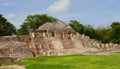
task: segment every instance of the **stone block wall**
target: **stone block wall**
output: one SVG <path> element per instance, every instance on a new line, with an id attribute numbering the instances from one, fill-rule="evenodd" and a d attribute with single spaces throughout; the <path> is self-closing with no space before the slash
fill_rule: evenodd
<path id="1" fill-rule="evenodd" d="M 87 36 L 83 35 L 85 34 L 79 36 L 82 38 L 79 40 L 85 41 L 82 43 L 86 44 L 85 48 L 87 46 L 88 47 L 92 47 L 100 49 L 102 51 L 108 51 L 120 49 L 120 44 L 106 43 L 102 43 L 99 41 L 92 39 L 91 39 Z"/>
<path id="2" fill-rule="evenodd" d="M 111 43 L 104 44 L 99 41 L 92 39 L 91 39 L 87 36 L 86 36 L 83 34 L 79 34 L 76 32 L 77 33 L 70 32 L 64 33 L 66 32 L 57 32 L 59 33 L 48 31 L 50 30 L 44 30 L 42 31 L 38 30 L 40 31 L 35 31 L 30 33 L 30 35 L 18 36 L 14 36 L 14 37 L 12 36 L 0 37 L 0 57 L 6 57 L 10 56 L 20 58 L 26 57 L 30 57 L 42 55 L 61 55 L 78 54 L 92 54 L 100 52 L 106 52 L 110 51 L 119 52 L 120 48 L 120 45 L 119 44 L 115 44 Z"/>
<path id="3" fill-rule="evenodd" d="M 18 41 L 27 43 L 31 40 L 30 39 L 29 35 L 22 35 L 20 36 L 6 36 L 0 37 L 0 42 L 15 41 Z"/>
<path id="4" fill-rule="evenodd" d="M 0 57 L 2 57 L 9 56 L 10 52 L 10 50 L 8 49 L 1 48 L 0 51 Z"/>
<path id="5" fill-rule="evenodd" d="M 120 47 L 119 49 L 120 45 L 116 44 L 109 43 L 105 44 L 101 43 L 101 42 L 94 39 L 90 39 L 89 37 L 84 35 L 85 34 L 71 33 L 65 33 L 63 32 L 59 33 L 53 32 L 49 32 L 48 30 L 44 31 L 46 30 L 42 31 L 32 32 L 30 36 L 32 38 L 30 39 L 34 41 L 32 42 L 34 47 L 31 47 L 32 51 L 33 49 L 37 56 L 38 55 L 56 55 L 54 54 L 58 55 L 63 54 L 61 55 L 70 54 L 76 54 L 89 53 L 91 54 L 101 52 L 114 51 L 112 50 L 120 49 Z"/>
<path id="6" fill-rule="evenodd" d="M 29 45 L 30 40 L 29 36 L 23 35 L 25 36 L 8 36 L 0 37 L 0 57 L 11 57 L 20 58 L 29 57 L 33 57 L 33 54 L 31 50 L 28 45 Z"/>
<path id="7" fill-rule="evenodd" d="M 13 62 L 15 62 L 20 61 L 16 58 L 8 57 L 0 57 L 0 64 L 5 64 Z"/>

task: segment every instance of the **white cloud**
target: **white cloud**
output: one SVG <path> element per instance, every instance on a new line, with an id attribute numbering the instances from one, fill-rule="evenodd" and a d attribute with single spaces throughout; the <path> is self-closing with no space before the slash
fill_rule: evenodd
<path id="1" fill-rule="evenodd" d="M 22 25 L 22 24 L 25 20 L 28 15 L 33 15 L 37 13 L 38 13 L 38 11 L 33 11 L 31 12 L 21 12 L 15 13 L 5 14 L 4 17 L 10 22 L 14 25 L 15 25 L 17 29 L 21 27 L 19 26 Z M 39 11 L 39 15 L 40 14 L 43 13 Z"/>
<path id="2" fill-rule="evenodd" d="M 20 28 L 20 26 L 24 20 L 25 18 L 24 14 L 17 14 L 19 13 L 11 14 L 13 13 L 5 15 L 5 18 L 11 23 L 17 27 L 15 28 Z"/>
<path id="3" fill-rule="evenodd" d="M 1 5 L 3 6 L 16 6 L 18 4 L 11 2 L 6 2 Z"/>
<path id="4" fill-rule="evenodd" d="M 5 17 L 8 19 L 12 19 L 14 16 L 14 14 L 9 14 Z"/>
<path id="5" fill-rule="evenodd" d="M 56 2 L 48 7 L 46 11 L 49 13 L 63 13 L 68 11 L 70 6 L 70 0 L 60 0 Z"/>

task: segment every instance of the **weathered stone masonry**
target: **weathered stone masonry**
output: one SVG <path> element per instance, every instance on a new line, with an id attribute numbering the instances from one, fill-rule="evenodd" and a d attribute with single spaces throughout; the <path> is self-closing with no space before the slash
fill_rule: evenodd
<path id="1" fill-rule="evenodd" d="M 117 52 L 119 52 L 120 46 L 120 45 L 111 43 L 104 44 L 99 41 L 92 39 L 91 39 L 87 36 L 86 36 L 83 34 L 79 34 L 66 25 L 60 22 L 56 23 L 47 23 L 40 27 L 39 30 L 35 31 L 30 33 L 30 37 L 32 40 L 30 47 L 32 50 L 33 52 L 34 50 L 35 55 L 62 55 L 79 54 L 104 54 L 102 55 Z"/>
<path id="2" fill-rule="evenodd" d="M 7 63 L 17 61 L 17 58 L 18 58 L 33 57 L 33 53 L 32 53 L 30 48 L 28 46 L 29 40 L 29 36 L 16 36 L 18 37 L 14 36 L 3 36 L 5 37 L 0 37 L 0 64 L 3 63 Z M 15 58 L 16 60 L 14 60 Z"/>
<path id="3" fill-rule="evenodd" d="M 54 55 L 63 55 L 80 54 L 90 54 L 105 55 L 112 54 L 116 52 L 120 52 L 120 46 L 119 44 L 115 44 L 111 43 L 104 44 L 99 41 L 92 39 L 91 39 L 87 36 L 83 35 L 85 34 L 80 34 L 76 32 L 70 27 L 66 25 L 62 22 L 55 22 L 51 23 L 47 23 L 39 27 L 39 29 L 35 31 L 31 32 L 30 33 L 29 35 L 19 36 L 10 36 L 0 37 L 0 57 L 13 57 L 20 58 L 29 57 L 38 56 L 49 55 L 47 56 Z"/>

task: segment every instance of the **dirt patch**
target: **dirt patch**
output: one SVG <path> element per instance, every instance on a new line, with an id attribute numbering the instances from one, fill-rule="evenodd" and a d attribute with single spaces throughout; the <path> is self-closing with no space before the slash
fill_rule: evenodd
<path id="1" fill-rule="evenodd" d="M 23 66 L 13 65 L 11 66 L 1 66 L 0 69 L 27 69 Z"/>

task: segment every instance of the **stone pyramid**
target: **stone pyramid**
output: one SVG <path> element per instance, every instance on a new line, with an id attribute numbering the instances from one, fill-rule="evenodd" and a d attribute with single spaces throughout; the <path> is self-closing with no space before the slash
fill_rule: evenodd
<path id="1" fill-rule="evenodd" d="M 103 44 L 100 42 L 96 40 L 92 39 L 91 39 L 87 36 L 86 36 L 83 34 L 79 34 L 72 29 L 72 28 L 68 26 L 64 23 L 60 21 L 57 22 L 47 23 L 41 26 L 40 26 L 38 30 L 31 33 L 31 36 L 32 42 L 31 42 L 33 47 L 31 47 L 31 48 L 35 54 L 36 55 L 63 55 L 80 54 L 107 54 L 103 52 L 109 51 L 115 49 L 113 46 L 114 44 L 111 43 L 107 44 Z M 117 48 L 120 45 L 116 45 Z"/>
<path id="2" fill-rule="evenodd" d="M 49 30 L 50 32 L 63 33 L 61 32 L 68 33 L 75 33 L 75 32 L 71 27 L 60 21 L 56 22 L 49 23 L 48 21 L 46 24 L 45 24 L 41 26 L 40 26 L 38 30 Z"/>
<path id="3" fill-rule="evenodd" d="M 35 31 L 29 33 L 31 34 L 28 35 L 14 36 L 8 36 L 0 37 L 0 57 L 12 57 L 21 58 L 28 57 L 48 55 L 50 56 L 53 55 L 64 55 L 81 54 L 89 54 L 106 55 L 113 54 L 117 52 L 120 52 L 120 45 L 118 44 L 108 43 L 104 44 L 99 41 L 92 39 L 91 39 L 87 36 L 83 35 L 85 34 L 80 34 L 76 32 L 70 27 L 64 23 L 60 21 L 56 22 L 49 23 L 49 22 L 39 27 L 39 29 Z"/>

